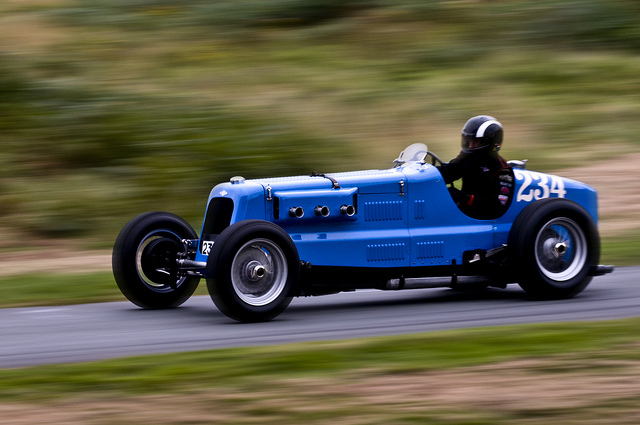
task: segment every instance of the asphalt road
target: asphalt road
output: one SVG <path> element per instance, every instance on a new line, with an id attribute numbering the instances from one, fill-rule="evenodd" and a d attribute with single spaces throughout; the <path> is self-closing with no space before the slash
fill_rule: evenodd
<path id="1" fill-rule="evenodd" d="M 363 291 L 312 298 L 295 299 L 284 313 L 269 323 L 242 324 L 232 321 L 218 311 L 208 296 L 194 297 L 178 309 L 158 311 L 142 310 L 128 302 L 49 307 L 0 309 L 0 368 L 17 367 L 40 364 L 77 362 L 144 354 L 164 353 L 230 347 L 276 344 L 301 341 L 344 339 L 474 327 L 547 322 L 600 320 L 640 316 L 640 267 L 618 268 L 613 274 L 595 278 L 585 291 L 573 299 L 557 301 L 533 301 L 515 284 L 504 290 L 494 289 L 480 292 L 462 293 L 446 289 L 428 289 L 397 291 Z"/>

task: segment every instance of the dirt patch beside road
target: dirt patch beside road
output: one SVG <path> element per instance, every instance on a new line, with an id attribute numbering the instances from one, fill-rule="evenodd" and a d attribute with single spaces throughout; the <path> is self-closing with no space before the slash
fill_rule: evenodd
<path id="1" fill-rule="evenodd" d="M 44 251 L 42 250 L 11 253 L 4 253 L 0 254 L 0 277 L 28 274 L 69 273 L 90 273 L 111 270 L 111 253 L 107 251 L 83 251 L 64 249 L 53 249 Z"/>
<path id="2" fill-rule="evenodd" d="M 573 179 L 589 184 L 598 190 L 599 200 L 600 230 L 601 236 L 620 236 L 640 229 L 640 153 L 625 156 L 616 160 L 604 161 L 573 169 L 561 170 L 554 174 Z"/>

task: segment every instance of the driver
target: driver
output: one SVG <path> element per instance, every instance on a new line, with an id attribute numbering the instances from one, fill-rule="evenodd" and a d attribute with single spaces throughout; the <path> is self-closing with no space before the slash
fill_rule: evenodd
<path id="1" fill-rule="evenodd" d="M 460 154 L 454 159 L 438 167 L 447 185 L 462 178 L 462 186 L 461 191 L 451 186 L 449 190 L 458 207 L 466 214 L 476 219 L 492 219 L 500 217 L 506 211 L 512 198 L 513 186 L 513 173 L 511 168 L 503 158 L 498 155 L 503 139 L 503 126 L 492 116 L 481 115 L 472 118 L 467 121 L 462 130 L 462 148 Z"/>

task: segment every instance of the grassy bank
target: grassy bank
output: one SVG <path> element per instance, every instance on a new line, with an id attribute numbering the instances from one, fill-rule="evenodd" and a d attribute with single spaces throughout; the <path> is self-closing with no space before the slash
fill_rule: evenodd
<path id="1" fill-rule="evenodd" d="M 131 358 L 83 364 L 46 366 L 0 371 L 0 408 L 6 418 L 27 420 L 47 416 L 50 424 L 70 421 L 110 423 L 135 419 L 137 423 L 315 423 L 375 424 L 390 423 L 487 424 L 546 423 L 557 421 L 564 423 L 627 423 L 638 415 L 640 360 L 637 335 L 638 319 L 608 322 L 531 325 L 432 333 L 407 336 L 241 349 L 231 349 Z"/>

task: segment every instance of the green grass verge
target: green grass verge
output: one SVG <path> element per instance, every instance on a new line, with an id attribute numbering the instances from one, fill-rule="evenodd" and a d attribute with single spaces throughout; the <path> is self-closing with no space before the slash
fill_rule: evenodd
<path id="1" fill-rule="evenodd" d="M 583 368 L 588 368 L 588 359 L 602 358 L 640 362 L 640 353 L 637 349 L 639 318 L 613 321 L 577 323 L 543 324 L 451 331 L 391 337 L 328 342 L 302 343 L 252 348 L 225 349 L 174 354 L 135 357 L 87 363 L 39 366 L 19 369 L 0 370 L 0 400 L 43 400 L 95 393 L 105 393 L 113 395 L 137 395 L 183 393 L 208 388 L 219 388 L 235 389 L 252 387 L 252 392 L 268 391 L 273 383 L 288 379 L 318 378 L 330 376 L 346 380 L 351 376 L 374 376 L 388 374 L 406 374 L 408 380 L 412 374 L 522 359 L 543 358 L 565 354 L 582 358 Z"/>
<path id="2" fill-rule="evenodd" d="M 19 275 L 0 278 L 0 308 L 44 306 L 120 301 L 126 300 L 119 290 L 111 272 L 96 272 L 98 273 L 55 274 Z M 206 284 L 203 279 L 194 295 L 207 295 Z"/>
<path id="3" fill-rule="evenodd" d="M 618 266 L 630 266 L 640 264 L 640 233 L 635 232 L 631 232 L 624 236 L 603 238 L 601 242 L 601 264 L 612 264 Z"/>
<path id="4" fill-rule="evenodd" d="M 76 274 L 20 275 L 0 278 L 0 307 L 6 307 L 45 306 L 114 301 L 120 301 L 124 299 L 116 285 L 111 273 L 103 272 L 87 274 L 80 273 Z"/>

